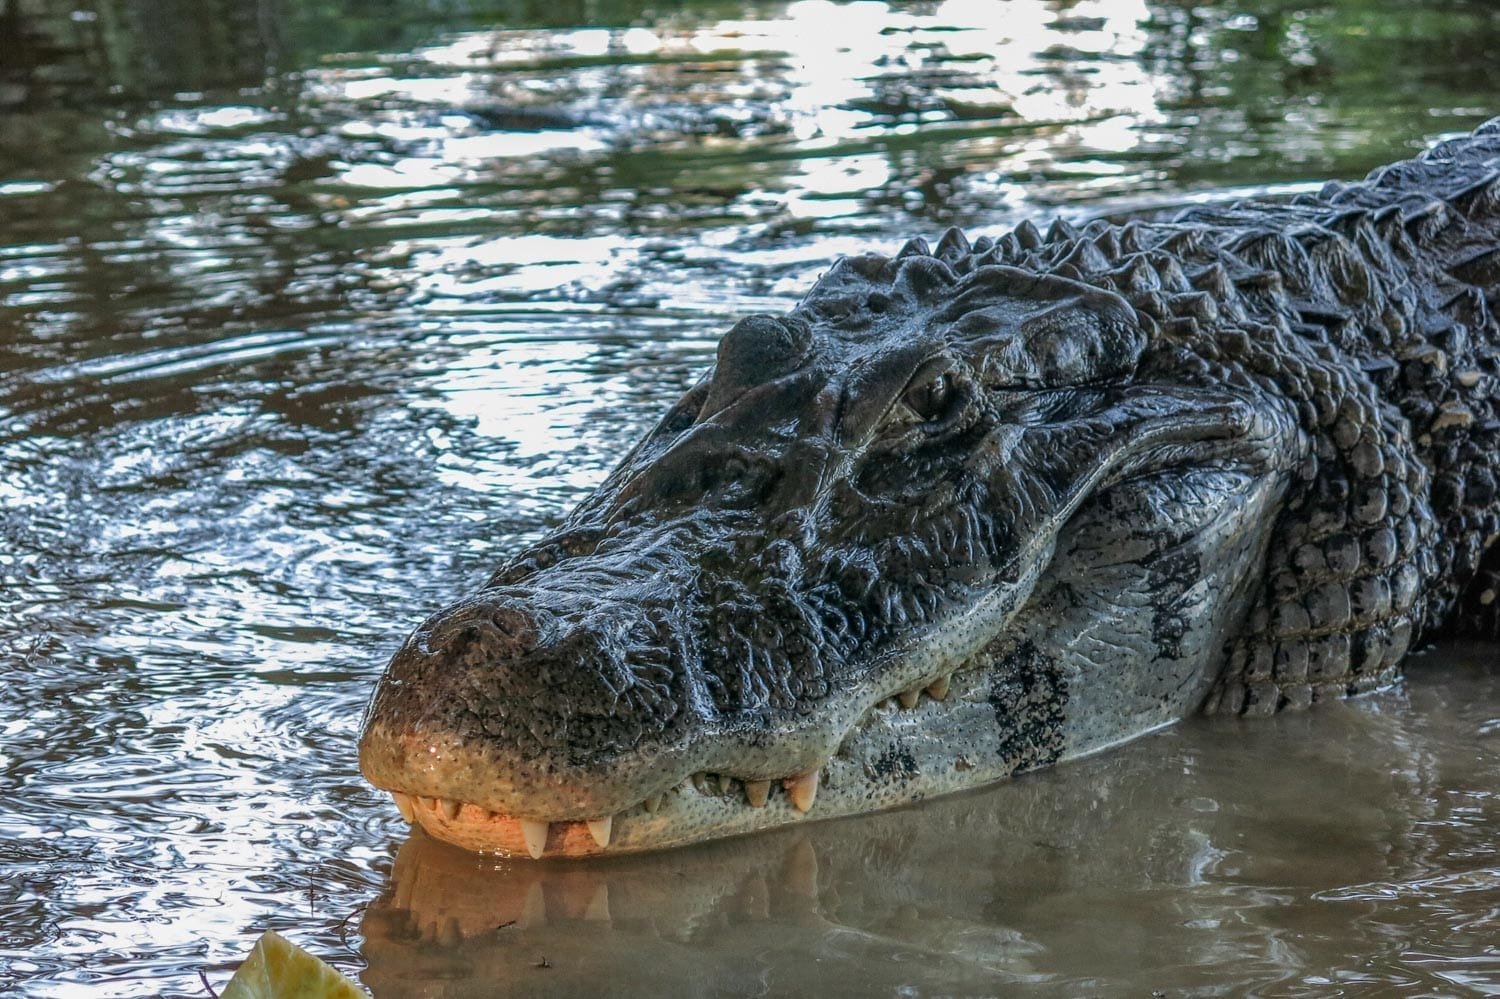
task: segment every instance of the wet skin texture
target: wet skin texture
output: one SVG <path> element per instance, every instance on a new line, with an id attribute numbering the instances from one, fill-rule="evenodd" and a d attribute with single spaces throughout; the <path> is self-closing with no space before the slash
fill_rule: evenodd
<path id="1" fill-rule="evenodd" d="M 979 784 L 1120 742 L 1191 713 L 1269 714 L 1392 684 L 1409 649 L 1440 631 L 1500 638 L 1500 507 L 1494 455 L 1500 451 L 1500 341 L 1492 311 L 1500 287 L 1500 120 L 1417 158 L 1285 203 L 1241 203 L 1191 209 L 1172 220 L 1032 227 L 971 244 L 960 234 L 838 261 L 789 315 L 746 317 L 724 335 L 715 364 L 555 533 L 509 559 L 479 592 L 427 619 L 397 652 L 373 696 L 360 746 L 363 772 L 431 833 L 470 848 L 565 856 L 659 848 L 816 817 L 880 809 Z"/>

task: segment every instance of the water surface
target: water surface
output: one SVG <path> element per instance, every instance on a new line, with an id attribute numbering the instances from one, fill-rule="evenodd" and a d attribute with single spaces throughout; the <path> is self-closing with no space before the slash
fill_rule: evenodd
<path id="1" fill-rule="evenodd" d="M 274 927 L 363 978 L 379 997 L 594 992 L 764 994 L 989 994 L 1026 984 L 1048 994 L 1325 994 L 1397 987 L 1442 994 L 1500 991 L 1500 870 L 1492 857 L 1500 700 L 1486 649 L 1439 649 L 1406 688 L 1326 711 L 1251 725 L 1199 720 L 1119 752 L 923 808 L 589 867 L 478 862 L 416 838 L 356 773 L 353 746 L 369 685 L 406 630 L 568 509 L 711 359 L 716 336 L 745 311 L 786 309 L 834 256 L 960 225 L 994 235 L 1022 218 L 1138 210 L 1245 190 L 1291 192 L 1403 156 L 1492 115 L 1500 20 L 1481 3 L 1218 4 L 1059 2 L 764 3 L 175 2 L 0 0 L 0 684 L 0 993 L 32 997 L 204 995 L 197 972 L 221 984 L 258 931 Z"/>

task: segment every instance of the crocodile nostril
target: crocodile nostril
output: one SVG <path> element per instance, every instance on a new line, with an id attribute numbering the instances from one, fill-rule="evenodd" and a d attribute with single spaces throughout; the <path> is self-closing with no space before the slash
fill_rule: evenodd
<path id="1" fill-rule="evenodd" d="M 540 639 L 539 630 L 532 615 L 518 606 L 502 605 L 469 605 L 434 623 L 426 644 L 429 653 L 459 659 L 492 662 L 521 656 L 536 650 Z"/>
<path id="2" fill-rule="evenodd" d="M 512 606 L 498 606 L 491 614 L 490 621 L 499 631 L 518 645 L 524 646 L 524 651 L 529 651 L 535 648 L 537 640 L 537 629 L 533 618 L 523 610 Z"/>

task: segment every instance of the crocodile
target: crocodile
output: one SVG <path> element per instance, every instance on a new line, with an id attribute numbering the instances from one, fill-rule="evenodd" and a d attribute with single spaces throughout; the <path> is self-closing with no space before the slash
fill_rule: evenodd
<path id="1" fill-rule="evenodd" d="M 1262 717 L 1397 684 L 1408 655 L 1442 634 L 1500 638 L 1500 330 L 1500 118 L 1354 182 L 1330 182 L 1315 193 L 1193 206 L 1172 216 L 1032 225 L 972 242 L 952 228 L 935 243 L 840 258 L 789 313 L 743 317 L 720 340 L 713 366 L 554 531 L 512 555 L 476 592 L 428 617 L 393 655 L 365 714 L 359 757 L 364 775 L 431 835 L 473 850 L 562 858 L 664 848 L 806 820 L 893 808 L 1095 752 L 1196 714 Z"/>

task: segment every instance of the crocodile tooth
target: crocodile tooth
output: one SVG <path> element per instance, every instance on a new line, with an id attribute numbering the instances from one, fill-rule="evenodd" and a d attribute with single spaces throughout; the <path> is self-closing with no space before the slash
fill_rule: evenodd
<path id="1" fill-rule="evenodd" d="M 691 780 L 693 787 L 701 794 L 707 795 L 709 793 L 706 773 L 702 772 L 697 772 L 692 775 Z"/>
<path id="2" fill-rule="evenodd" d="M 436 811 L 438 806 L 436 798 L 423 796 L 415 796 L 416 803 L 421 807 Z"/>
<path id="3" fill-rule="evenodd" d="M 392 792 L 392 796 L 397 807 L 404 820 L 413 825 L 415 821 L 415 816 L 413 804 L 411 797 L 401 792 Z"/>
<path id="4" fill-rule="evenodd" d="M 461 802 L 452 799 L 440 798 L 438 803 L 443 814 L 448 820 L 453 821 L 457 819 L 461 808 Z"/>
<path id="5" fill-rule="evenodd" d="M 718 786 L 721 794 L 727 795 L 734 790 L 735 779 L 725 774 L 720 774 L 718 778 Z"/>
<path id="6" fill-rule="evenodd" d="M 612 830 L 612 816 L 606 816 L 602 818 L 587 821 L 587 826 L 591 835 L 600 848 L 607 848 L 610 842 Z"/>
<path id="7" fill-rule="evenodd" d="M 659 810 L 664 801 L 665 794 L 658 794 L 647 797 L 642 803 L 644 810 L 648 813 L 654 813 Z"/>
<path id="8" fill-rule="evenodd" d="M 525 819 L 520 819 L 521 832 L 528 852 L 533 859 L 541 859 L 545 849 L 549 832 L 549 823 L 544 821 Z"/>
<path id="9" fill-rule="evenodd" d="M 940 701 L 945 699 L 949 690 L 951 679 L 951 674 L 939 678 L 929 685 L 926 690 L 930 697 Z"/>
<path id="10" fill-rule="evenodd" d="M 920 694 L 920 688 L 914 687 L 913 688 L 903 691 L 898 695 L 898 699 L 902 707 L 909 710 L 916 707 Z"/>
<path id="11" fill-rule="evenodd" d="M 770 780 L 745 780 L 744 787 L 747 800 L 752 807 L 759 808 L 764 807 L 767 802 L 770 788 Z"/>
<path id="12" fill-rule="evenodd" d="M 783 784 L 794 806 L 801 812 L 805 813 L 809 811 L 814 803 L 818 789 L 820 770 L 816 769 L 808 773 L 785 779 Z"/>

